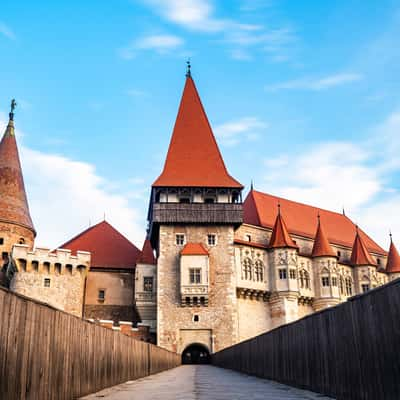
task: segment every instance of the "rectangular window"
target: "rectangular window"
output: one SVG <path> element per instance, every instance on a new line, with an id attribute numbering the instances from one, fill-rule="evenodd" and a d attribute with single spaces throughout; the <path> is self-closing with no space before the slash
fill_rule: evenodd
<path id="1" fill-rule="evenodd" d="M 44 281 L 44 287 L 50 287 L 50 284 L 51 282 L 49 278 L 45 278 Z"/>
<path id="2" fill-rule="evenodd" d="M 2 238 L 0 238 L 0 245 L 3 245 L 4 243 L 4 239 Z"/>
<path id="3" fill-rule="evenodd" d="M 185 243 L 185 235 L 183 234 L 176 234 L 176 245 L 184 245 Z"/>
<path id="4" fill-rule="evenodd" d="M 322 277 L 322 286 L 324 287 L 328 287 L 329 285 L 329 277 Z"/>
<path id="5" fill-rule="evenodd" d="M 287 277 L 287 273 L 286 269 L 279 269 L 279 278 L 282 279 L 286 279 Z"/>
<path id="6" fill-rule="evenodd" d="M 289 275 L 290 279 L 296 279 L 296 270 L 292 269 L 289 270 Z"/>
<path id="7" fill-rule="evenodd" d="M 105 290 L 103 289 L 99 289 L 98 292 L 98 301 L 102 301 L 101 302 L 105 301 Z"/>
<path id="8" fill-rule="evenodd" d="M 370 290 L 370 285 L 368 284 L 363 284 L 361 285 L 362 289 L 363 294 L 364 293 Z"/>
<path id="9" fill-rule="evenodd" d="M 331 278 L 332 286 L 335 286 L 336 288 L 337 284 L 337 278 L 335 277 L 333 277 Z"/>
<path id="10" fill-rule="evenodd" d="M 207 237 L 207 241 L 209 246 L 215 246 L 216 244 L 216 235 L 214 234 L 208 234 Z"/>
<path id="11" fill-rule="evenodd" d="M 145 292 L 152 292 L 153 290 L 153 277 L 144 277 L 143 286 Z"/>
<path id="12" fill-rule="evenodd" d="M 193 284 L 200 284 L 201 282 L 201 269 L 199 268 L 191 268 L 189 271 L 189 275 L 190 283 Z"/>

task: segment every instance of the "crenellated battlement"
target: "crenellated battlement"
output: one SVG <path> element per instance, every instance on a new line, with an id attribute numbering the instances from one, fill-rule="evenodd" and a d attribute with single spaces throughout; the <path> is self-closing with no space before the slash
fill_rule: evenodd
<path id="1" fill-rule="evenodd" d="M 53 251 L 47 248 L 37 247 L 32 251 L 28 245 L 20 244 L 14 244 L 12 252 L 12 257 L 15 261 L 19 272 L 42 272 L 48 274 L 62 275 L 65 274 L 74 275 L 79 273 L 84 277 L 86 276 L 90 267 L 91 256 L 90 252 L 82 251 L 77 251 L 77 255 L 72 255 L 71 251 L 67 249 L 57 249 Z"/>

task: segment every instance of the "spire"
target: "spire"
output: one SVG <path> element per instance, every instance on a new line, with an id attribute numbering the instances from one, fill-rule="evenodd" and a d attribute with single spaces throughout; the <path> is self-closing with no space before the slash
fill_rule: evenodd
<path id="1" fill-rule="evenodd" d="M 141 254 L 137 262 L 138 263 L 144 264 L 155 265 L 157 264 L 156 260 L 154 256 L 153 250 L 151 246 L 150 240 L 146 238 L 143 246 Z"/>
<path id="2" fill-rule="evenodd" d="M 220 152 L 193 80 L 191 76 L 189 61 L 185 85 L 167 156 L 162 173 L 152 185 L 156 187 L 165 186 L 208 187 L 243 188 L 241 184 L 229 175 Z"/>
<path id="3" fill-rule="evenodd" d="M 11 101 L 11 111 L 9 115 L 10 118 L 4 134 L 0 142 L 0 221 L 2 222 L 15 224 L 23 226 L 35 233 L 32 221 L 30 215 L 19 156 L 15 135 L 14 124 L 14 112 L 16 105 L 15 99 Z"/>
<path id="4" fill-rule="evenodd" d="M 270 248 L 282 248 L 286 247 L 293 248 L 298 248 L 294 241 L 292 240 L 288 231 L 282 215 L 280 211 L 280 204 L 278 204 L 278 212 L 275 223 L 273 229 L 269 245 Z"/>
<path id="5" fill-rule="evenodd" d="M 394 244 L 392 239 L 392 235 L 390 232 L 390 246 L 388 255 L 386 268 L 385 272 L 388 273 L 400 273 L 400 256 L 395 245 Z"/>
<path id="6" fill-rule="evenodd" d="M 318 212 L 318 223 L 312 251 L 312 257 L 319 257 L 323 256 L 330 257 L 336 257 L 336 255 L 331 246 L 325 234 L 325 232 L 322 226 L 320 216 Z"/>
<path id="7" fill-rule="evenodd" d="M 353 246 L 352 251 L 350 262 L 353 266 L 371 265 L 376 266 L 376 263 L 368 251 L 366 246 L 359 232 L 358 226 L 356 224 L 356 234 Z"/>

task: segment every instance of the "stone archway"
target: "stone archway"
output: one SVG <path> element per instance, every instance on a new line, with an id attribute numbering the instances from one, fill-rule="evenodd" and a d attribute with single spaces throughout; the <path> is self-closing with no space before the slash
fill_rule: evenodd
<path id="1" fill-rule="evenodd" d="M 182 353 L 182 364 L 207 364 L 211 362 L 210 353 L 206 346 L 198 343 L 193 343 L 185 348 L 185 349 Z"/>

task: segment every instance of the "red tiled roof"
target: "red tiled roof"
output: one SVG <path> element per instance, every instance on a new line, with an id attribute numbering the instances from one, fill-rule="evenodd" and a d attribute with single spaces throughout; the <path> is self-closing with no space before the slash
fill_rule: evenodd
<path id="1" fill-rule="evenodd" d="M 400 273 L 400 256 L 392 240 L 391 241 L 390 248 L 389 250 L 386 268 L 385 272 L 390 273 Z"/>
<path id="2" fill-rule="evenodd" d="M 200 243 L 187 243 L 181 251 L 180 255 L 207 255 L 209 254 L 206 248 Z"/>
<path id="3" fill-rule="evenodd" d="M 229 175 L 226 168 L 201 101 L 192 78 L 188 76 L 186 81 L 167 156 L 162 173 L 152 185 L 156 187 L 165 186 L 212 187 L 242 188 L 241 184 Z"/>
<path id="4" fill-rule="evenodd" d="M 156 265 L 156 260 L 154 256 L 153 250 L 149 239 L 146 239 L 144 243 L 142 251 L 137 261 L 137 263 L 147 264 L 152 265 Z"/>
<path id="5" fill-rule="evenodd" d="M 63 244 L 60 248 L 70 249 L 74 255 L 78 250 L 91 252 L 91 267 L 111 269 L 132 269 L 134 268 L 141 253 L 139 249 L 107 222 L 103 221 L 87 229 L 67 242 Z"/>
<path id="6" fill-rule="evenodd" d="M 369 253 L 363 239 L 357 230 L 356 235 L 353 246 L 352 251 L 350 262 L 351 264 L 355 266 L 370 265 L 377 265 Z"/>
<path id="7" fill-rule="evenodd" d="M 282 248 L 286 247 L 293 248 L 298 248 L 298 247 L 291 238 L 286 226 L 285 222 L 280 212 L 278 212 L 273 229 L 269 244 L 269 248 Z"/>
<path id="8" fill-rule="evenodd" d="M 12 119 L 13 115 L 10 113 L 10 120 L 3 136 L 0 142 L 0 220 L 3 221 L 22 225 L 29 229 L 35 234 L 35 232 L 31 218 L 26 194 L 15 134 L 14 129 L 14 123 Z"/>
<path id="9" fill-rule="evenodd" d="M 324 222 L 324 230 L 330 244 L 340 245 L 351 248 L 354 241 L 355 227 L 352 221 L 345 215 L 322 209 L 253 190 L 247 196 L 244 203 L 244 222 L 249 224 L 256 225 L 271 229 L 274 224 L 277 204 L 281 203 L 281 213 L 285 219 L 289 233 L 314 239 L 316 227 L 316 218 L 319 213 Z M 365 242 L 369 251 L 386 256 L 386 252 L 365 233 L 359 228 L 359 233 Z"/>
<path id="10" fill-rule="evenodd" d="M 312 257 L 331 256 L 337 257 L 331 246 L 329 243 L 328 239 L 326 237 L 324 230 L 322 226 L 321 220 L 319 217 L 318 221 L 318 225 L 316 233 L 312 251 Z"/>
<path id="11" fill-rule="evenodd" d="M 260 243 L 254 242 L 238 239 L 234 239 L 234 243 L 237 244 L 245 245 L 262 249 L 268 249 L 268 246 L 265 245 Z"/>

